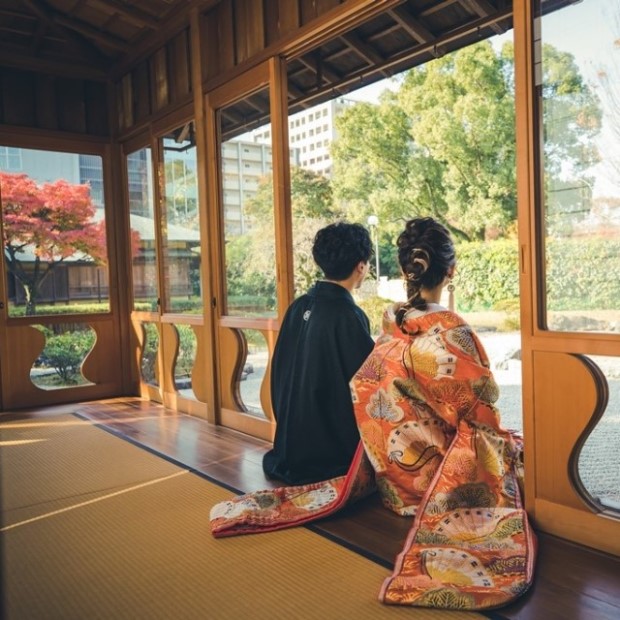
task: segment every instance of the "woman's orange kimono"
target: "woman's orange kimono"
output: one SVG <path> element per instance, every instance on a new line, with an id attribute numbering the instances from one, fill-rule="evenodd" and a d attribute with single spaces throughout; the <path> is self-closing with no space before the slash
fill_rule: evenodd
<path id="1" fill-rule="evenodd" d="M 500 426 L 499 415 L 493 404 L 499 395 L 484 349 L 472 329 L 456 314 L 434 304 L 426 311 L 409 310 L 404 325 L 407 335 L 396 326 L 391 310 L 384 316 L 384 329 L 373 351 L 351 381 L 355 414 L 362 441 L 347 476 L 302 487 L 289 487 L 247 494 L 215 506 L 211 512 L 211 526 L 214 537 L 265 531 L 302 524 L 331 514 L 346 504 L 370 493 L 376 485 L 385 506 L 399 514 L 416 516 L 402 551 L 397 557 L 392 576 L 383 583 L 379 597 L 384 603 L 455 609 L 487 609 L 504 605 L 524 593 L 532 582 L 536 542 L 521 501 L 520 481 L 521 461 L 521 441 Z"/>

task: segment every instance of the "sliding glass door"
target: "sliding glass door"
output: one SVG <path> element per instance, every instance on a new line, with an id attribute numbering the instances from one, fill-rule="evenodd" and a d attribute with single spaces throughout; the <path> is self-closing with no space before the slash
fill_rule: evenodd
<path id="1" fill-rule="evenodd" d="M 282 123 L 273 126 L 271 109 L 279 100 L 274 82 L 277 66 L 267 63 L 208 95 L 207 102 L 212 140 L 212 178 L 218 178 L 218 187 L 211 193 L 217 228 L 211 234 L 218 295 L 212 300 L 216 311 L 220 401 L 220 423 L 269 440 L 273 431 L 269 384 L 269 363 L 283 309 L 290 301 L 288 278 L 290 258 L 284 258 L 287 235 L 282 198 L 274 188 L 281 187 L 283 177 L 288 171 L 275 147 L 285 143 L 277 138 L 282 129 Z"/>
<path id="2" fill-rule="evenodd" d="M 14 144 L 0 144 L 0 214 L 3 248 L 0 264 L 2 275 L 0 287 L 0 363 L 2 367 L 2 405 L 4 409 L 97 398 L 119 394 L 123 388 L 123 370 L 127 361 L 121 356 L 118 302 L 114 285 L 118 257 L 108 225 L 108 198 L 106 194 L 106 177 L 105 150 L 67 143 L 64 151 L 28 148 Z"/>

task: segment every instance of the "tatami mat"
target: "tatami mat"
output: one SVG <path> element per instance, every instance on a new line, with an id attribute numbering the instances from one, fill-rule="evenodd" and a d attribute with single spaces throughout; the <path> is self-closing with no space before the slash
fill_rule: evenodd
<path id="1" fill-rule="evenodd" d="M 362 620 L 450 618 L 456 620 L 483 618 L 479 614 L 383 606 L 376 598 L 387 569 L 304 528 L 217 540 L 209 533 L 208 510 L 215 503 L 232 495 L 225 489 L 76 418 L 65 416 L 42 425 L 38 422 L 0 424 L 2 504 L 2 576 L 4 616 L 7 620 L 171 619 L 247 620 L 348 619 Z"/>

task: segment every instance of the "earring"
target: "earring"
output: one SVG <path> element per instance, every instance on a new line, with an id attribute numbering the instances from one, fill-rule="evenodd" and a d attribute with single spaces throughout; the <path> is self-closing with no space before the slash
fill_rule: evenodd
<path id="1" fill-rule="evenodd" d="M 452 312 L 456 311 L 455 310 L 455 304 L 454 295 L 455 285 L 450 281 L 447 287 L 448 293 L 449 293 L 448 298 L 448 309 Z"/>

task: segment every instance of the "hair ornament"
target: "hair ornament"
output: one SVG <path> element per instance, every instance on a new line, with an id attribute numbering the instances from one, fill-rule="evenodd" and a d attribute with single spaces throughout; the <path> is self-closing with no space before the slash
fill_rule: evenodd
<path id="1" fill-rule="evenodd" d="M 420 248 L 414 248 L 411 252 L 411 257 L 413 255 L 412 264 L 420 264 L 422 267 L 422 273 L 426 272 L 429 268 L 430 258 L 428 252 Z"/>

